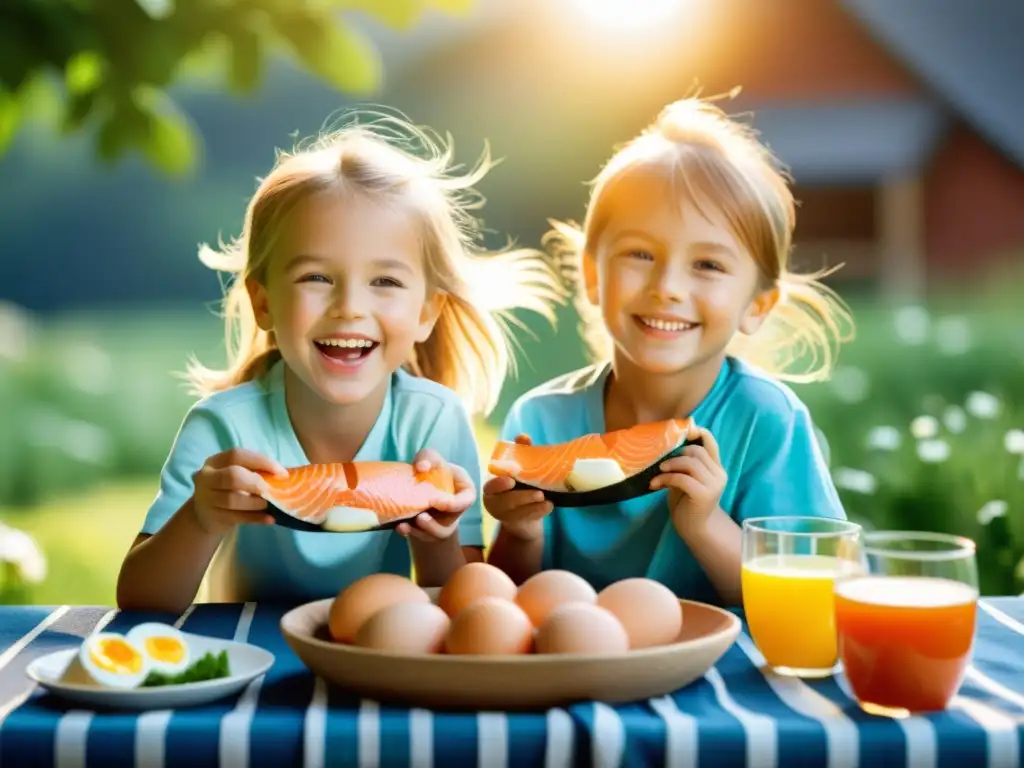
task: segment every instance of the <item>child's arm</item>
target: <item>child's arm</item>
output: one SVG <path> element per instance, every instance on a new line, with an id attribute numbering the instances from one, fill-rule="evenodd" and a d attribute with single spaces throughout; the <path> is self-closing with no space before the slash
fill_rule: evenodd
<path id="1" fill-rule="evenodd" d="M 507 524 L 499 524 L 498 533 L 488 557 L 488 562 L 503 571 L 517 584 L 521 584 L 532 576 L 541 571 L 543 566 L 544 542 L 543 520 L 536 520 L 534 525 L 515 532 L 515 528 Z M 494 515 L 495 505 L 501 501 L 489 501 L 488 509 Z M 503 481 L 512 482 L 507 478 L 496 478 L 485 486 L 485 492 L 494 481 Z M 506 492 L 504 496 L 510 496 L 517 492 Z M 496 495 L 491 498 L 498 499 L 500 495 Z M 550 502 L 542 502 L 548 506 Z"/>
<path id="2" fill-rule="evenodd" d="M 667 488 L 673 525 L 707 575 L 710 582 L 727 605 L 739 604 L 741 600 L 741 528 L 720 508 L 719 503 L 727 481 L 726 472 L 722 466 L 717 441 L 708 429 L 699 429 L 700 444 L 687 446 L 682 455 L 663 462 L 661 469 L 663 473 L 652 479 L 651 489 Z"/>
<path id="3" fill-rule="evenodd" d="M 117 604 L 121 608 L 182 612 L 192 602 L 220 542 L 238 523 L 265 523 L 273 520 L 265 513 L 266 502 L 258 496 L 262 481 L 255 471 L 284 472 L 278 463 L 251 451 L 231 447 L 234 441 L 221 419 L 201 406 L 196 406 L 186 415 L 161 474 L 159 492 L 146 517 L 141 530 L 123 562 L 117 584 Z"/>
<path id="4" fill-rule="evenodd" d="M 193 602 L 222 536 L 208 534 L 199 527 L 195 516 L 193 500 L 189 499 L 155 534 L 141 534 L 136 538 L 123 563 L 118 577 L 116 597 L 118 608 L 122 610 L 152 610 L 180 614 Z"/>
<path id="5" fill-rule="evenodd" d="M 506 573 L 516 584 L 520 584 L 542 570 L 544 565 L 545 535 L 544 518 L 553 511 L 553 507 L 540 492 L 523 490 L 513 491 L 514 481 L 507 477 L 494 477 L 489 480 L 483 490 L 485 508 L 498 524 L 497 534 L 488 556 L 488 562 Z M 498 439 L 530 445 L 531 439 L 524 426 L 523 400 L 512 405 L 503 425 Z"/>
<path id="6" fill-rule="evenodd" d="M 273 524 L 273 518 L 265 513 L 266 501 L 259 495 L 265 486 L 257 471 L 285 473 L 285 468 L 256 452 L 235 448 L 211 456 L 196 474 L 194 493 L 154 535 L 133 545 L 122 566 L 117 588 L 119 605 L 154 610 L 183 611 L 193 600 L 220 541 L 239 524 Z"/>
<path id="7" fill-rule="evenodd" d="M 694 557 L 725 604 L 736 606 L 742 603 L 741 580 L 741 528 L 720 507 L 716 507 L 703 525 L 687 532 L 683 538 Z"/>
<path id="8" fill-rule="evenodd" d="M 480 491 L 480 459 L 476 439 L 467 413 L 460 401 L 454 400 L 442 412 L 425 439 L 425 448 L 417 455 L 429 458 L 432 452 L 453 466 L 456 482 L 455 487 L 457 502 L 452 510 L 439 510 L 441 519 L 417 520 L 415 526 L 399 525 L 399 532 L 408 536 L 417 583 L 423 586 L 442 586 L 454 571 L 466 563 L 483 560 L 483 542 Z"/>
<path id="9" fill-rule="evenodd" d="M 751 517 L 770 516 L 816 516 L 841 519 L 847 518 L 816 437 L 809 412 L 801 404 L 786 411 L 761 410 L 759 420 L 747 444 L 749 448 L 738 477 L 730 478 L 737 486 L 730 514 L 716 507 L 703 524 L 687 525 L 684 518 L 674 519 L 678 531 L 726 604 L 738 605 L 743 601 L 740 584 L 741 562 L 742 521 Z M 717 463 L 717 448 L 712 441 L 714 456 Z M 724 469 L 720 480 L 724 489 Z"/>

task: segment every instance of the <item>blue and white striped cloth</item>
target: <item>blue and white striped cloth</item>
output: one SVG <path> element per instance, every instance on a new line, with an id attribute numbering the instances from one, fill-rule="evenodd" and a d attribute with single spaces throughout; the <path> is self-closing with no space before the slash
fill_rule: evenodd
<path id="1" fill-rule="evenodd" d="M 381 705 L 323 685 L 293 655 L 279 631 L 280 607 L 260 604 L 196 606 L 178 620 L 187 631 L 254 643 L 276 654 L 274 667 L 235 698 L 201 708 L 141 713 L 92 712 L 73 708 L 33 688 L 23 672 L 32 658 L 78 644 L 83 636 L 102 627 L 124 632 L 137 623 L 168 617 L 79 607 L 0 607 L 0 766 L 87 766 L 274 766 L 383 765 L 508 767 L 589 765 L 598 766 L 823 766 L 1019 768 L 1024 751 L 1024 597 L 982 600 L 974 662 L 959 694 L 947 712 L 897 721 L 867 716 L 856 707 L 843 678 L 806 682 L 763 674 L 762 659 L 746 631 L 705 678 L 669 697 L 617 706 L 591 702 L 539 713 L 446 713 Z"/>

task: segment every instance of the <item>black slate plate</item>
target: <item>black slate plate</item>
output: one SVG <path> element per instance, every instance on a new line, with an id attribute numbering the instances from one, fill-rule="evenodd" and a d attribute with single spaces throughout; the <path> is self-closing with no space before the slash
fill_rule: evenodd
<path id="1" fill-rule="evenodd" d="M 333 531 L 326 529 L 321 525 L 310 523 L 292 516 L 268 502 L 267 511 L 274 519 L 276 524 L 284 527 L 303 532 L 342 533 L 355 533 L 372 532 L 393 529 L 403 522 L 411 522 L 418 514 L 410 517 L 392 521 L 379 526 L 360 530 L 348 531 Z M 427 510 L 428 514 L 433 510 Z"/>
<path id="2" fill-rule="evenodd" d="M 682 454 L 687 445 L 703 445 L 702 438 L 687 440 L 644 470 L 617 483 L 590 491 L 582 492 L 554 491 L 541 488 L 517 481 L 514 490 L 527 490 L 540 491 L 544 494 L 545 500 L 549 501 L 556 507 L 577 508 L 617 503 L 652 493 L 650 483 L 653 478 L 661 473 L 660 465 L 668 459 Z"/>

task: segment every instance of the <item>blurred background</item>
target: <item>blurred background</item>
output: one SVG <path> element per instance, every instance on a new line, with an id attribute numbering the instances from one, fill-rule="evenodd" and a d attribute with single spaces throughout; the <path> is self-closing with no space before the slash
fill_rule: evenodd
<path id="1" fill-rule="evenodd" d="M 642 129 L 667 102 L 696 92 L 711 95 L 742 89 L 724 108 L 747 117 L 791 170 L 800 204 L 795 264 L 809 270 L 846 263 L 830 280 L 856 311 L 857 340 L 844 348 L 832 382 L 798 386 L 824 437 L 834 478 L 851 516 L 869 526 L 955 532 L 978 541 L 983 594 L 1015 594 L 1024 589 L 1024 87 L 1024 5 L 1009 0 L 462 0 L 6 0 L 0 7 L 0 591 L 0 602 L 112 604 L 117 569 L 155 493 L 160 468 L 191 399 L 177 375 L 192 352 L 208 364 L 223 357 L 220 277 L 198 263 L 197 245 L 238 234 L 246 201 L 280 149 L 316 133 L 351 105 L 383 105 L 453 137 L 458 159 L 472 164 L 487 143 L 504 162 L 482 182 L 488 245 L 538 245 L 550 218 L 582 219 L 587 186 L 614 147 Z M 525 316 L 517 378 L 508 381 L 499 409 L 479 427 L 481 453 L 487 455 L 509 403 L 527 388 L 586 363 L 573 311 L 563 310 L 556 330 Z"/>

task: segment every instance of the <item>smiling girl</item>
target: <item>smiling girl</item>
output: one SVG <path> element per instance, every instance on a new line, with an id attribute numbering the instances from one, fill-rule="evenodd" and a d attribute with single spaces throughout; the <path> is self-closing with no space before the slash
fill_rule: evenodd
<path id="1" fill-rule="evenodd" d="M 223 371 L 192 364 L 188 375 L 201 399 L 186 414 L 161 475 L 159 492 L 121 569 L 117 592 L 119 607 L 182 611 L 193 599 L 217 549 L 221 547 L 229 599 L 296 601 L 333 596 L 347 584 L 370 573 L 389 572 L 408 576 L 414 563 L 419 583 L 438 586 L 459 564 L 482 558 L 478 452 L 468 416 L 492 409 L 511 362 L 501 312 L 524 307 L 550 316 L 550 305 L 561 298 L 559 281 L 539 253 L 476 253 L 472 187 L 488 171 L 488 157 L 464 177 L 452 174 L 451 152 L 399 119 L 387 118 L 376 123 L 346 127 L 302 151 L 282 155 L 249 204 L 241 237 L 219 252 L 203 247 L 200 256 L 206 266 L 238 275 L 225 297 L 229 364 Z M 348 461 L 405 461 L 422 466 L 451 461 L 457 491 L 436 516 L 425 514 L 394 532 L 305 533 L 274 525 L 259 494 L 265 485 L 258 472 L 282 473 L 287 466 Z"/>
<path id="2" fill-rule="evenodd" d="M 735 605 L 740 599 L 740 525 L 749 516 L 794 514 L 845 518 L 805 406 L 780 379 L 813 381 L 828 376 L 848 313 L 836 296 L 814 278 L 787 270 L 795 215 L 793 197 L 773 157 L 746 129 L 703 100 L 688 99 L 667 106 L 651 126 L 612 157 L 594 183 L 583 228 L 556 224 L 556 244 L 569 247 L 578 275 L 578 302 L 588 341 L 600 362 L 549 382 L 525 394 L 512 407 L 503 427 L 501 439 L 548 444 L 672 418 L 693 417 L 703 442 L 662 464 L 650 487 L 656 492 L 621 504 L 575 509 L 555 508 L 535 491 L 513 491 L 511 478 L 494 478 L 484 487 L 486 509 L 501 523 L 489 560 L 520 582 L 542 568 L 563 568 L 584 576 L 597 588 L 627 577 L 644 576 L 661 581 L 682 597 Z M 793 362 L 810 358 L 810 364 L 801 372 L 790 371 Z"/>

